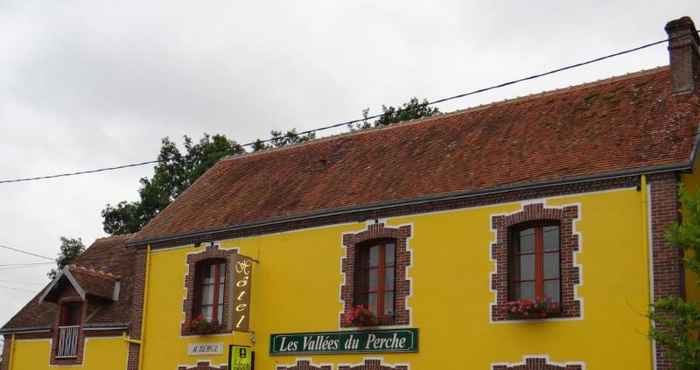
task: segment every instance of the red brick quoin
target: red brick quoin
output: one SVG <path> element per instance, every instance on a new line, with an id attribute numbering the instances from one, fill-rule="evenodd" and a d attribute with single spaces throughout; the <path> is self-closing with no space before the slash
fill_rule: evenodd
<path id="1" fill-rule="evenodd" d="M 526 358 L 524 363 L 516 365 L 493 365 L 492 370 L 581 370 L 583 369 L 582 365 L 578 364 L 568 365 L 559 365 L 549 364 L 546 358 L 539 358 Z"/>
<path id="2" fill-rule="evenodd" d="M 370 359 L 368 360 L 364 360 L 364 364 L 354 365 L 339 365 L 338 370 L 408 370 L 408 365 L 400 365 L 392 366 L 381 363 L 381 360 L 375 359 Z"/>
<path id="3" fill-rule="evenodd" d="M 194 305 L 196 267 L 199 262 L 210 259 L 221 259 L 226 261 L 228 271 L 226 278 L 226 287 L 224 290 L 224 307 L 222 327 L 217 333 L 228 333 L 232 331 L 230 316 L 230 300 L 232 285 L 230 280 L 232 275 L 231 273 L 235 257 L 238 253 L 237 249 L 225 250 L 220 250 L 218 243 L 210 243 L 202 253 L 191 254 L 187 255 L 188 272 L 185 278 L 185 287 L 187 291 L 187 295 L 183 303 L 183 309 L 186 318 L 181 327 L 181 335 L 194 335 L 195 333 L 190 332 L 186 325 L 186 323 L 192 320 Z"/>
<path id="4" fill-rule="evenodd" d="M 315 365 L 311 363 L 307 360 L 297 360 L 297 364 L 289 366 L 281 365 L 276 367 L 276 370 L 332 370 L 332 365 Z"/>
<path id="5" fill-rule="evenodd" d="M 383 325 L 410 325 L 410 312 L 406 300 L 410 292 L 410 281 L 407 277 L 407 268 L 411 262 L 411 253 L 408 247 L 407 240 L 411 235 L 411 226 L 406 225 L 396 228 L 386 227 L 382 222 L 368 225 L 367 230 L 354 234 L 343 234 L 343 243 L 347 253 L 342 259 L 342 271 L 345 277 L 345 283 L 341 288 L 341 298 L 344 303 L 344 311 L 340 316 L 340 327 L 353 327 L 345 319 L 345 315 L 353 307 L 354 287 L 354 277 L 357 248 L 360 243 L 375 239 L 394 239 L 396 244 L 395 288 L 394 307 L 395 316 L 393 320 L 379 323 Z"/>
<path id="6" fill-rule="evenodd" d="M 561 240 L 560 249 L 561 297 L 561 312 L 557 317 L 572 318 L 581 317 L 581 302 L 575 298 L 575 285 L 580 284 L 580 269 L 574 265 L 574 255 L 579 249 L 579 242 L 578 235 L 574 234 L 573 223 L 578 217 L 578 206 L 567 206 L 563 208 L 545 208 L 542 203 L 525 205 L 522 211 L 508 215 L 497 215 L 492 218 L 492 227 L 496 234 L 496 241 L 491 244 L 491 257 L 496 263 L 496 272 L 491 274 L 491 289 L 495 291 L 497 296 L 496 303 L 491 305 L 491 317 L 493 321 L 507 321 L 508 283 L 509 279 L 508 272 L 508 263 L 510 239 L 509 227 L 526 222 L 546 220 L 558 221 L 560 225 L 560 236 Z"/>
<path id="7" fill-rule="evenodd" d="M 179 365 L 178 370 L 228 370 L 228 367 L 225 365 L 220 366 L 222 367 L 211 366 L 209 362 L 203 361 L 205 362 L 198 362 L 196 366 L 189 367 L 185 366 L 180 366 Z"/>

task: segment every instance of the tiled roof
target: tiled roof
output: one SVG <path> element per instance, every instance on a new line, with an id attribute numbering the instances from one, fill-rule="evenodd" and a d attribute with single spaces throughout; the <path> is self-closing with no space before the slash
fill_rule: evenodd
<path id="1" fill-rule="evenodd" d="M 138 244 L 144 241 L 293 216 L 301 216 L 327 210 L 406 200 L 438 194 L 475 191 L 519 184 L 530 184 L 654 167 L 687 164 L 694 147 L 696 129 L 700 118 L 699 95 L 672 95 L 668 66 L 625 76 L 497 103 L 384 128 L 337 136 L 279 149 L 234 157 L 220 161 L 131 239 L 130 243 Z"/>
<path id="2" fill-rule="evenodd" d="M 101 308 L 94 313 L 85 324 L 89 325 L 110 324 L 118 323 L 123 324 L 128 323 L 130 310 L 131 299 L 132 271 L 134 263 L 134 250 L 126 247 L 126 242 L 131 236 L 130 234 L 98 239 L 80 256 L 75 260 L 75 266 L 71 266 L 70 271 L 85 291 L 89 294 L 103 298 L 112 299 L 113 283 L 119 280 L 120 284 L 118 301 L 110 303 L 101 303 Z M 54 323 L 57 313 L 57 304 L 46 301 L 39 303 L 39 299 L 43 291 L 43 289 L 10 320 L 1 329 L 9 329 L 50 326 Z M 107 287 L 111 284 L 112 288 Z"/>

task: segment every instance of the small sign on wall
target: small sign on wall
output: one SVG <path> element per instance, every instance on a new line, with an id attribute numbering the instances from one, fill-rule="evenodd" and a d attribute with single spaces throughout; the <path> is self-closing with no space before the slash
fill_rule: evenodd
<path id="1" fill-rule="evenodd" d="M 249 347 L 241 346 L 229 345 L 229 370 L 254 370 L 254 360 L 255 358 L 254 353 Z"/>
<path id="2" fill-rule="evenodd" d="M 188 355 L 193 356 L 204 355 L 208 355 L 223 354 L 224 347 L 223 343 L 197 343 L 193 344 L 188 344 Z"/>

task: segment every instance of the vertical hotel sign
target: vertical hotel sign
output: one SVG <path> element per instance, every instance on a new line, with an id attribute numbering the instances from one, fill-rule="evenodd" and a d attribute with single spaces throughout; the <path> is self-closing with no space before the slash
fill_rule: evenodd
<path id="1" fill-rule="evenodd" d="M 249 320 L 250 313 L 252 272 L 253 260 L 247 256 L 238 255 L 234 267 L 234 278 L 233 315 L 234 331 L 249 331 Z"/>

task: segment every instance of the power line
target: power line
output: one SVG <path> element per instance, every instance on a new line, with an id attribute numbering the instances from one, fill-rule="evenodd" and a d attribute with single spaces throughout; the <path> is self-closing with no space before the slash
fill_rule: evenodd
<path id="1" fill-rule="evenodd" d="M 35 263 L 26 263 L 6 264 L 0 264 L 0 268 L 9 267 L 22 267 L 26 266 L 45 265 L 52 264 L 55 262 L 37 262 Z"/>
<path id="2" fill-rule="evenodd" d="M 37 257 L 55 262 L 55 259 L 41 255 L 31 252 L 26 251 L 21 249 L 11 247 L 3 245 L 0 245 L 0 248 L 6 249 L 20 253 L 32 256 Z"/>
<path id="3" fill-rule="evenodd" d="M 605 60 L 619 56 L 635 52 L 680 38 L 686 36 L 678 36 L 656 41 L 632 48 L 573 64 L 517 79 L 466 92 L 451 96 L 437 99 L 429 101 L 425 106 L 433 105 L 497 89 L 554 74 Z M 162 162 L 158 160 L 155 160 L 109 167 L 50 175 L 22 178 L 0 180 L 0 184 L 24 182 L 88 174 L 103 172 L 133 167 L 137 167 Z M 332 124 L 304 131 L 297 133 L 299 136 L 351 125 L 382 117 L 385 113 L 381 113 L 357 119 Z M 279 139 L 273 137 L 263 140 L 258 140 L 240 145 L 243 147 L 258 145 L 272 142 Z"/>

